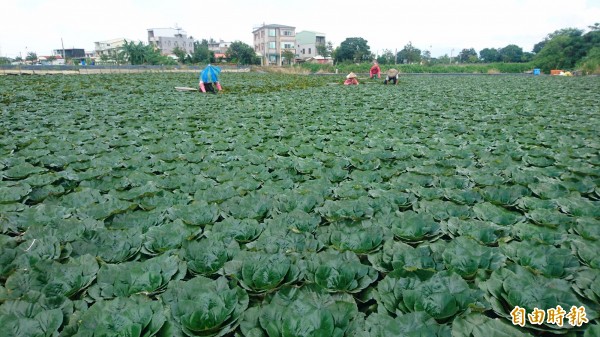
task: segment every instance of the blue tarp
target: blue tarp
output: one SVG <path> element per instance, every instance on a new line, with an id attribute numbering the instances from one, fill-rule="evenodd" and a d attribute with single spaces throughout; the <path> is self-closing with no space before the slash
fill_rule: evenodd
<path id="1" fill-rule="evenodd" d="M 214 82 L 218 82 L 218 75 L 219 75 L 221 71 L 220 67 L 217 67 L 210 64 L 208 64 L 200 73 L 200 81 L 207 83 Z"/>

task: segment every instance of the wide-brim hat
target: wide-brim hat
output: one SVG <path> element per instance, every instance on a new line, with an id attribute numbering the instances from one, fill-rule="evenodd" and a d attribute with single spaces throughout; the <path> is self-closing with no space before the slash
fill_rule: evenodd
<path id="1" fill-rule="evenodd" d="M 396 69 L 392 68 L 387 71 L 387 75 L 391 77 L 398 75 L 399 71 Z"/>
<path id="2" fill-rule="evenodd" d="M 348 79 L 352 78 L 356 78 L 358 76 L 354 73 L 353 72 L 349 73 L 346 77 Z"/>

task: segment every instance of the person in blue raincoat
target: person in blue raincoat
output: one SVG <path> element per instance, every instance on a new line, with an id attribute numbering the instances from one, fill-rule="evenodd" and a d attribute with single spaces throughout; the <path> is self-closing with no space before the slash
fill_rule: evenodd
<path id="1" fill-rule="evenodd" d="M 223 90 L 219 82 L 218 76 L 222 70 L 220 68 L 209 64 L 200 72 L 199 81 L 199 91 L 204 93 L 209 92 L 216 94 L 217 92 Z"/>

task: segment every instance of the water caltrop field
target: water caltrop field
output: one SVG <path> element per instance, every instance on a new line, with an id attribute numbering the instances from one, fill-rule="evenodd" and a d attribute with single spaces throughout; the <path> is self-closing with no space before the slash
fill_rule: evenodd
<path id="1" fill-rule="evenodd" d="M 402 75 L 397 86 L 359 77 L 360 86 L 343 86 L 343 76 L 223 73 L 223 91 L 217 95 L 174 91 L 175 86 L 197 87 L 197 73 L 148 73 L 62 76 L 0 76 L 0 336 L 123 336 L 366 337 L 421 336 L 426 337 L 599 336 L 600 328 L 600 77 L 565 77 L 521 75 Z"/>

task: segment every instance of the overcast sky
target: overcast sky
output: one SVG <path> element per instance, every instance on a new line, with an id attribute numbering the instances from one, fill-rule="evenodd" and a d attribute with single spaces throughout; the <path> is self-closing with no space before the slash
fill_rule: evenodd
<path id="1" fill-rule="evenodd" d="M 478 52 L 484 48 L 500 48 L 513 43 L 528 51 L 548 34 L 560 29 L 570 27 L 584 29 L 600 20 L 600 0 L 419 0 L 415 1 L 389 0 L 370 1 L 302 0 L 291 1 L 235 0 L 210 1 L 194 0 L 165 1 L 161 0 L 112 0 L 90 1 L 40 0 L 6 0 L 0 7 L 0 55 L 9 57 L 26 56 L 27 52 L 35 52 L 39 56 L 50 55 L 53 49 L 61 49 L 61 38 L 65 48 L 81 48 L 93 52 L 94 42 L 118 38 L 147 42 L 147 28 L 165 28 L 178 26 L 196 39 L 211 38 L 230 42 L 238 40 L 253 45 L 252 28 L 265 24 L 282 24 L 296 27 L 296 31 L 309 30 L 325 33 L 327 40 L 337 46 L 348 37 L 361 37 L 367 40 L 372 52 L 380 55 L 384 49 L 401 50 L 409 41 L 420 50 L 431 50 L 433 56 L 456 54 L 464 48 L 473 48 Z"/>

